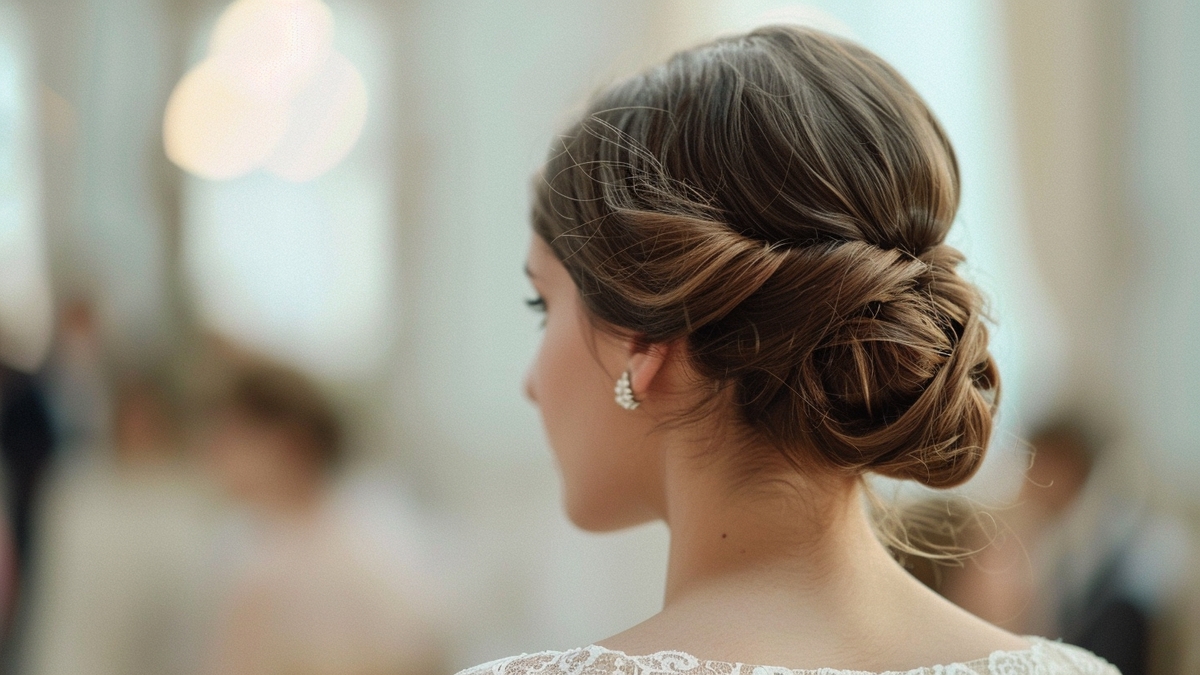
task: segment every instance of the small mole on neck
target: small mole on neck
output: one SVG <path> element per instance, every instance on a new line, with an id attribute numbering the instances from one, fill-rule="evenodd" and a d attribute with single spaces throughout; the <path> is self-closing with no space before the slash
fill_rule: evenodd
<path id="1" fill-rule="evenodd" d="M 722 539 L 727 538 L 727 533 L 722 533 L 721 536 Z"/>

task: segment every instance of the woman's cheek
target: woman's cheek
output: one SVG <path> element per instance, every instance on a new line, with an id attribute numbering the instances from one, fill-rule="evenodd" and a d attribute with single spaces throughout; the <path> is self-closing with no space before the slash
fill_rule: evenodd
<path id="1" fill-rule="evenodd" d="M 562 432 L 570 429 L 568 421 L 563 418 L 571 413 L 573 393 L 569 376 L 571 364 L 566 352 L 561 327 L 552 317 L 548 317 L 542 340 L 531 375 L 532 396 L 539 408 L 544 426 L 553 450 L 558 454 L 566 439 L 562 438 Z"/>

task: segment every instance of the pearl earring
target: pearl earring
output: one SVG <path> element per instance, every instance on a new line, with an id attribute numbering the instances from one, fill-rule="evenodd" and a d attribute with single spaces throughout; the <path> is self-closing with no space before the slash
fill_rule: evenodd
<path id="1" fill-rule="evenodd" d="M 631 385 L 631 377 L 630 373 L 627 369 L 618 379 L 614 391 L 616 403 L 626 410 L 634 410 L 641 404 L 634 397 Z"/>

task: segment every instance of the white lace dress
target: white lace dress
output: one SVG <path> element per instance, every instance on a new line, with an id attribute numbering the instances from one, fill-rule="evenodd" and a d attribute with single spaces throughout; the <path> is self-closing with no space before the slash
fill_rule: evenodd
<path id="1" fill-rule="evenodd" d="M 458 675 L 1120 675 L 1116 668 L 1102 659 L 1080 648 L 1041 638 L 1030 638 L 1031 648 L 1015 651 L 996 651 L 987 657 L 972 661 L 875 674 L 866 672 L 824 668 L 813 670 L 795 670 L 787 668 L 701 660 L 685 652 L 667 651 L 641 656 L 633 656 L 594 645 L 567 651 L 548 651 L 505 658 L 461 671 Z"/>

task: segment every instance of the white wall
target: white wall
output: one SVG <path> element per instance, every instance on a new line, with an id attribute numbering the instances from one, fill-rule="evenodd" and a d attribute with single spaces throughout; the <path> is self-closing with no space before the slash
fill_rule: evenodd
<path id="1" fill-rule="evenodd" d="M 1200 408 L 1197 397 L 1197 383 L 1200 379 L 1200 251 L 1200 77 L 1200 4 L 1186 0 L 1146 0 L 1131 4 L 1133 42 L 1132 87 L 1129 100 L 1132 121 L 1130 181 L 1135 218 L 1128 224 L 1133 285 L 1122 347 L 1127 356 L 1119 369 L 1127 384 L 1125 402 L 1130 407 L 1139 440 L 1159 475 L 1195 505 L 1200 499 L 1195 477 L 1200 473 Z"/>

